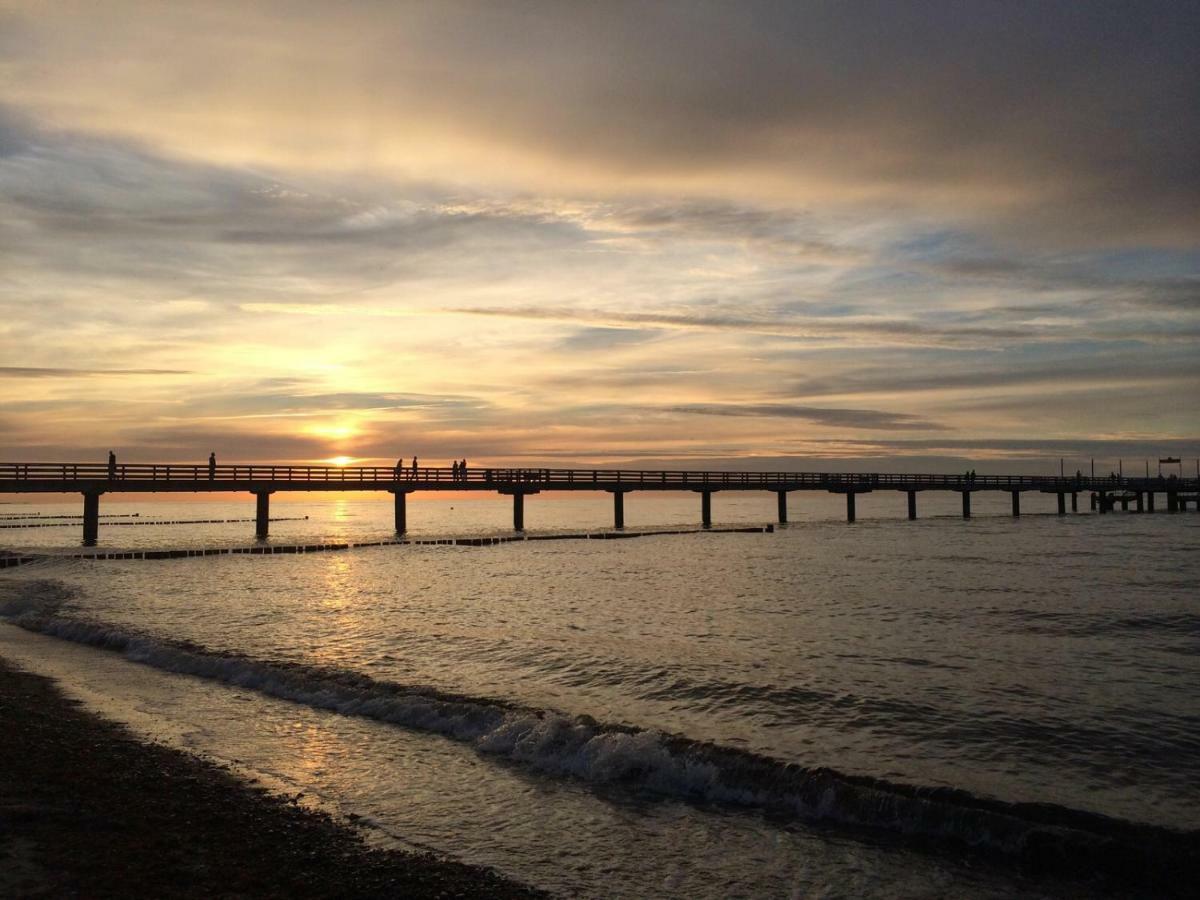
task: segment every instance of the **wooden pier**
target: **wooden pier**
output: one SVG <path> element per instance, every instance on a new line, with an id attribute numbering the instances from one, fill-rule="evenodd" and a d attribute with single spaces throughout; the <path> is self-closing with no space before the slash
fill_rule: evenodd
<path id="1" fill-rule="evenodd" d="M 468 491 L 495 492 L 513 497 L 513 530 L 524 531 L 524 500 L 529 496 L 548 491 L 596 491 L 612 493 L 614 528 L 624 528 L 625 495 L 635 491 L 689 491 L 699 494 L 701 525 L 712 526 L 712 495 L 728 491 L 769 491 L 777 494 L 778 522 L 787 522 L 789 492 L 821 491 L 845 495 L 847 522 L 856 521 L 856 495 L 882 490 L 906 494 L 908 519 L 917 519 L 917 494 L 928 490 L 960 493 L 963 518 L 970 518 L 972 494 L 985 491 L 1010 493 L 1012 516 L 1021 515 L 1021 493 L 1056 494 L 1058 515 L 1066 515 L 1069 496 L 1072 512 L 1078 512 L 1078 494 L 1089 493 L 1091 508 L 1102 515 L 1120 509 L 1154 513 L 1156 493 L 1164 495 L 1166 512 L 1183 512 L 1189 504 L 1200 511 L 1200 478 L 1105 478 L 1011 475 L 969 475 L 589 469 L 497 468 L 388 467 L 308 466 L 249 464 L 222 465 L 49 463 L 0 463 L 0 493 L 78 493 L 83 495 L 83 541 L 90 546 L 98 541 L 100 497 L 105 493 L 196 492 L 249 492 L 256 497 L 256 537 L 268 537 L 271 494 L 282 491 L 379 491 L 394 494 L 395 532 L 407 532 L 407 495 L 419 491 Z"/>

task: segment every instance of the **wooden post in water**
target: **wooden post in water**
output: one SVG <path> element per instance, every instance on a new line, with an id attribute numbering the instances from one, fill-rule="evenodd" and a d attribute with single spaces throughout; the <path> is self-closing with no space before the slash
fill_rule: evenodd
<path id="1" fill-rule="evenodd" d="M 1106 492 L 1100 491 L 1098 495 L 1094 495 L 1094 508 L 1098 508 L 1099 514 L 1106 514 L 1109 510 L 1109 503 Z"/>
<path id="2" fill-rule="evenodd" d="M 854 490 L 849 490 L 846 495 L 847 501 L 847 522 L 852 523 L 856 521 L 856 511 L 855 507 L 856 503 L 856 496 Z"/>
<path id="3" fill-rule="evenodd" d="M 613 496 L 614 510 L 614 529 L 624 529 L 624 491 L 616 490 L 611 492 Z"/>
<path id="4" fill-rule="evenodd" d="M 1071 511 L 1074 513 L 1078 512 L 1078 493 L 1074 491 L 1071 494 Z"/>
<path id="5" fill-rule="evenodd" d="M 1015 490 L 1011 492 L 1011 509 L 1013 517 L 1020 517 L 1020 492 Z"/>
<path id="6" fill-rule="evenodd" d="M 524 493 L 519 490 L 513 492 L 513 527 L 514 531 L 524 531 Z"/>
<path id="7" fill-rule="evenodd" d="M 1139 491 L 1136 493 L 1135 502 L 1135 507 L 1137 513 L 1144 513 L 1144 506 L 1143 493 Z"/>
<path id="8" fill-rule="evenodd" d="M 917 493 L 914 489 L 907 491 L 907 512 L 909 520 L 917 520 Z"/>
<path id="9" fill-rule="evenodd" d="M 83 525 L 83 545 L 88 546 L 95 546 L 98 540 L 99 510 L 99 504 L 100 492 L 85 492 L 83 496 L 84 502 Z"/>
<path id="10" fill-rule="evenodd" d="M 712 523 L 711 510 L 711 501 L 712 491 L 701 491 L 702 501 L 702 528 L 711 528 Z"/>
<path id="11" fill-rule="evenodd" d="M 1065 493 L 1061 491 L 1057 493 L 1057 514 L 1061 516 L 1066 515 L 1066 502 Z"/>
<path id="12" fill-rule="evenodd" d="M 782 489 L 777 492 L 777 518 L 779 523 L 783 524 L 788 522 L 788 503 L 787 492 Z"/>
<path id="13" fill-rule="evenodd" d="M 254 493 L 256 500 L 256 530 L 255 534 L 256 538 L 261 540 L 267 538 L 269 534 L 269 503 L 270 491 L 255 491 Z"/>
<path id="14" fill-rule="evenodd" d="M 961 492 L 962 496 L 962 515 L 963 519 L 971 519 L 971 493 L 968 489 Z"/>
<path id="15" fill-rule="evenodd" d="M 406 522 L 406 503 L 407 491 L 398 490 L 393 492 L 394 498 L 394 514 L 395 534 L 405 534 L 407 529 Z"/>
<path id="16" fill-rule="evenodd" d="M 1155 512 L 1155 493 L 1149 490 L 1146 494 L 1146 511 L 1151 514 Z"/>

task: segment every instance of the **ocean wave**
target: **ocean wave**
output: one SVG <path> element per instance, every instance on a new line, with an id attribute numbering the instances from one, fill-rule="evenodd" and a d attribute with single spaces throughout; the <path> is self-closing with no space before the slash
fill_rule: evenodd
<path id="1" fill-rule="evenodd" d="M 651 730 L 602 723 L 588 717 L 381 681 L 350 671 L 259 659 L 161 639 L 60 614 L 70 590 L 54 581 L 7 583 L 0 592 L 0 616 L 31 631 L 122 654 L 127 659 L 165 671 L 209 679 L 305 705 L 440 735 L 470 745 L 478 752 L 545 774 L 601 785 L 619 785 L 680 800 L 733 805 L 778 817 L 831 824 L 920 845 L 974 851 L 1037 872 L 1076 877 L 1099 877 L 1171 894 L 1200 874 L 1200 832 L 1184 832 L 1044 803 L 1008 803 L 955 789 L 921 787 L 785 762 L 747 751 Z"/>

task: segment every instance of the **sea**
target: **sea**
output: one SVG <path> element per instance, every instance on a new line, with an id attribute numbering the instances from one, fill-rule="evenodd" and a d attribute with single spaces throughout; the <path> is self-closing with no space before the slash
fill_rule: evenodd
<path id="1" fill-rule="evenodd" d="M 613 540 L 609 495 L 536 495 L 525 500 L 526 533 L 515 535 L 506 497 L 413 495 L 408 503 L 409 543 L 395 543 L 390 496 L 275 494 L 270 539 L 255 542 L 251 496 L 180 502 L 105 494 L 97 552 L 305 547 L 309 552 L 221 553 L 162 559 L 80 559 L 80 498 L 5 497 L 0 510 L 0 546 L 33 560 L 0 572 L 0 656 L 58 680 L 66 692 L 139 734 L 213 759 L 274 791 L 343 817 L 375 845 L 427 851 L 484 866 L 561 896 L 719 898 L 1162 896 L 1197 872 L 1200 819 L 1200 515 L 1120 512 L 1055 515 L 1055 495 L 1024 494 L 1021 518 L 1011 517 L 1008 494 L 975 494 L 973 519 L 963 520 L 956 494 L 921 493 L 918 521 L 908 521 L 903 493 L 860 494 L 855 524 L 846 523 L 842 497 L 793 492 L 788 523 L 769 533 L 718 530 L 774 522 L 773 494 L 716 493 L 713 531 L 700 530 L 697 495 L 632 493 L 625 503 L 627 540 Z"/>

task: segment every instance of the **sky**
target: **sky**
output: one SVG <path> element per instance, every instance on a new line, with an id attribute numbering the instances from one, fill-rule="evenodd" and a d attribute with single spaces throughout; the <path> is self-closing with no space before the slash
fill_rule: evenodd
<path id="1" fill-rule="evenodd" d="M 977 463 L 984 470 L 1043 468 L 1200 454 L 1200 3 L 954 2 L 372 2 L 15 2 L 0 0 L 0 460 L 98 460 L 112 447 L 123 461 L 315 461 L 344 456 L 367 464 L 414 456 L 497 465 L 671 465 L 918 470 Z"/>

